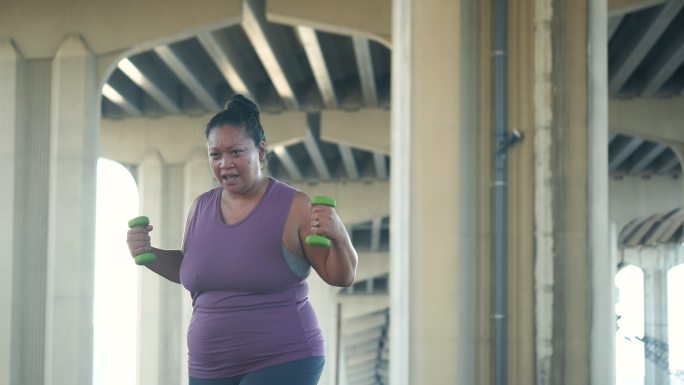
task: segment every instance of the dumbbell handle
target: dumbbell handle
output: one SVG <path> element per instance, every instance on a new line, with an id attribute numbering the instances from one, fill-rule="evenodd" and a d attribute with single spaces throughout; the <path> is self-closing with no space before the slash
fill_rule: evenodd
<path id="1" fill-rule="evenodd" d="M 305 241 L 308 245 L 316 247 L 330 247 L 331 243 L 330 239 L 322 235 L 313 234 L 306 237 Z M 336 207 L 336 201 L 330 197 L 324 196 L 316 196 L 312 198 L 311 203 L 313 206 L 318 205 L 324 205 L 332 207 Z"/>
<path id="2" fill-rule="evenodd" d="M 136 256 L 135 256 L 134 260 L 137 265 L 145 265 L 154 262 L 156 259 L 156 254 L 149 252 L 145 252 Z M 129 228 L 144 227 L 148 226 L 150 222 L 148 217 L 144 216 L 140 216 L 130 220 L 128 223 Z"/>

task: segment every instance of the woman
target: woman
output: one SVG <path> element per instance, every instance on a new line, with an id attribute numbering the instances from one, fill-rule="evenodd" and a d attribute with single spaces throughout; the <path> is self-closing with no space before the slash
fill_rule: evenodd
<path id="1" fill-rule="evenodd" d="M 256 105 L 241 95 L 235 95 L 227 104 L 225 109 L 213 117 L 205 128 L 210 167 L 220 186 L 201 195 L 195 200 L 188 214 L 182 250 L 163 250 L 151 247 L 149 233 L 152 227 L 130 229 L 128 233 L 128 244 L 132 257 L 150 250 L 158 257 L 148 268 L 173 282 L 181 283 L 192 294 L 193 310 L 188 335 L 190 385 L 315 385 L 318 381 L 324 365 L 323 339 L 314 311 L 308 300 L 308 287 L 305 280 L 312 266 L 329 285 L 348 286 L 353 282 L 358 258 L 343 224 L 333 207 L 311 205 L 309 196 L 263 174 L 267 153 L 265 137 Z M 310 234 L 322 234 L 333 241 L 329 248 L 309 247 L 303 240 Z"/>

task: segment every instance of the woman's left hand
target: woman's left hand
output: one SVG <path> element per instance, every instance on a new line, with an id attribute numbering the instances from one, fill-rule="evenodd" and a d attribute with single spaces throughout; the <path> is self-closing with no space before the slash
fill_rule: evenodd
<path id="1" fill-rule="evenodd" d="M 344 225 L 333 207 L 322 205 L 311 206 L 311 222 L 310 220 L 311 227 L 310 231 L 314 234 L 322 235 L 328 238 L 333 242 L 343 239 L 347 235 L 345 226 Z"/>

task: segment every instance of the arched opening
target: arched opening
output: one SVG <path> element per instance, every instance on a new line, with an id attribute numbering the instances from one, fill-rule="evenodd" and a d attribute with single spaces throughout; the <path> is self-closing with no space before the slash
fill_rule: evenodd
<path id="1" fill-rule="evenodd" d="M 138 273 L 130 257 L 125 241 L 126 224 L 128 220 L 137 215 L 139 198 L 136 184 L 130 172 L 119 163 L 101 158 L 98 162 L 96 242 L 94 309 L 93 385 L 136 384 L 137 301 Z"/>
<path id="2" fill-rule="evenodd" d="M 616 275 L 615 282 L 618 292 L 618 301 L 616 305 L 618 328 L 616 336 L 616 384 L 625 385 L 643 385 L 645 373 L 644 345 L 637 339 L 644 336 L 644 275 L 641 269 L 633 265 L 628 265 L 620 270 Z"/>

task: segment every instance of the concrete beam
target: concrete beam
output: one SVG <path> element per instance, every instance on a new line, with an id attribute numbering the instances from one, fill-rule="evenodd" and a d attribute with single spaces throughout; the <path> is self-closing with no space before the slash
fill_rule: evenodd
<path id="1" fill-rule="evenodd" d="M 345 342 L 345 346 L 352 347 L 360 344 L 364 344 L 370 341 L 378 341 L 382 337 L 382 333 L 383 327 L 379 327 L 377 328 L 365 331 L 352 335 L 346 336 L 342 336 Z"/>
<path id="2" fill-rule="evenodd" d="M 367 331 L 378 328 L 381 328 L 387 325 L 388 319 L 387 314 L 376 314 L 364 317 L 343 322 L 342 329 L 343 335 L 347 336 Z"/>
<path id="3" fill-rule="evenodd" d="M 359 251 L 358 253 L 360 262 L 358 267 L 355 279 L 357 282 L 390 273 L 389 272 L 389 262 L 390 256 L 388 252 L 368 251 Z"/>
<path id="4" fill-rule="evenodd" d="M 233 91 L 242 94 L 251 99 L 254 99 L 254 93 L 245 81 L 245 76 L 246 68 L 239 67 L 233 62 L 238 62 L 239 53 L 232 49 L 232 45 L 220 37 L 211 32 L 204 32 L 197 36 L 198 40 L 208 54 L 212 59 L 227 82 Z"/>
<path id="5" fill-rule="evenodd" d="M 167 42 L 182 40 L 201 29 L 217 28 L 239 22 L 241 12 L 240 0 L 207 0 L 202 2 L 202 7 L 192 7 L 184 0 L 152 0 L 141 2 L 134 1 L 112 2 L 104 0 L 83 1 L 51 0 L 4 0 L 2 4 L 2 18 L 0 24 L 0 36 L 12 37 L 25 58 L 51 58 L 57 51 L 65 36 L 77 31 L 88 43 L 89 49 L 96 55 L 136 48 L 136 50 L 145 49 Z"/>
<path id="6" fill-rule="evenodd" d="M 608 25 L 607 36 L 607 40 L 610 41 L 610 40 L 619 27 L 619 26 L 624 18 L 624 15 L 616 15 L 614 16 L 609 18 Z"/>
<path id="7" fill-rule="evenodd" d="M 103 120 L 101 128 L 102 144 L 101 152 L 104 157 L 124 163 L 137 164 L 149 148 L 157 148 L 167 163 L 182 163 L 192 151 L 198 148 L 206 148 L 206 141 L 203 130 L 213 115 L 207 114 L 200 116 L 172 116 L 155 119 L 145 118 L 131 118 L 120 120 Z M 262 124 L 266 133 L 268 145 L 272 148 L 279 145 L 286 145 L 302 141 L 307 133 L 306 113 L 298 112 L 287 112 L 279 114 L 262 114 Z"/>
<path id="8" fill-rule="evenodd" d="M 167 45 L 162 45 L 154 48 L 154 51 L 179 79 L 206 110 L 211 113 L 217 112 L 221 107 L 212 94 L 211 87 L 203 78 L 203 70 L 198 66 L 193 65 L 193 61 L 186 57 L 180 52 Z"/>
<path id="9" fill-rule="evenodd" d="M 348 380 L 347 385 L 378 385 L 378 382 L 373 373 L 374 372 L 370 372 L 370 375 L 365 378 Z"/>
<path id="10" fill-rule="evenodd" d="M 352 367 L 357 365 L 361 365 L 377 361 L 378 357 L 378 352 L 367 352 L 362 354 L 352 356 L 347 358 L 347 363 L 348 367 Z"/>
<path id="11" fill-rule="evenodd" d="M 367 376 L 372 375 L 374 376 L 376 364 L 378 363 L 374 362 L 369 362 L 365 361 L 367 362 L 363 362 L 350 365 L 351 364 L 347 363 L 347 370 L 348 378 L 353 379 L 359 380 Z M 347 360 L 351 359 L 348 356 Z"/>
<path id="12" fill-rule="evenodd" d="M 355 180 L 359 179 L 359 174 L 358 167 L 355 160 L 351 147 L 343 144 L 338 144 L 338 146 L 344 168 L 348 179 Z"/>
<path id="13" fill-rule="evenodd" d="M 330 180 L 331 176 L 327 165 L 316 140 L 312 132 L 310 126 L 307 130 L 306 135 L 304 139 L 304 145 L 318 174 L 318 178 L 325 180 Z"/>
<path id="14" fill-rule="evenodd" d="M 378 251 L 380 247 L 382 231 L 382 224 L 383 218 L 374 218 L 371 223 L 371 243 L 370 247 L 372 251 Z"/>
<path id="15" fill-rule="evenodd" d="M 123 58 L 118 64 L 118 68 L 132 81 L 142 89 L 163 108 L 169 112 L 176 113 L 181 113 L 178 103 L 177 98 L 173 96 L 174 93 L 163 79 L 159 79 L 154 69 L 137 60 L 135 62 L 127 58 Z"/>
<path id="16" fill-rule="evenodd" d="M 343 35 L 370 35 L 375 39 L 389 47 L 391 39 L 392 0 L 376 0 L 372 1 L 358 0 L 345 1 L 342 7 L 337 0 L 290 0 L 286 2 L 278 1 L 269 1 L 266 8 L 267 19 L 271 21 L 295 26 L 304 25 L 320 30 Z"/>
<path id="17" fill-rule="evenodd" d="M 277 55 L 272 44 L 268 26 L 264 16 L 264 0 L 243 0 L 243 14 L 242 25 L 247 35 L 271 80 L 273 85 L 287 107 L 295 109 L 299 107 L 299 102 L 292 83 L 288 77 L 282 61 Z"/>
<path id="18" fill-rule="evenodd" d="M 120 107 L 124 111 L 129 115 L 138 116 L 142 115 L 141 110 L 135 104 L 131 103 L 130 99 L 126 97 L 120 92 L 115 89 L 108 84 L 105 84 L 102 89 L 102 95 L 113 103 Z"/>
<path id="19" fill-rule="evenodd" d="M 349 381 L 347 385 L 378 385 L 378 381 L 373 377 L 372 377 L 362 381 Z"/>
<path id="20" fill-rule="evenodd" d="M 345 348 L 345 352 L 348 356 L 352 356 L 365 353 L 372 351 L 379 352 L 380 348 L 379 340 L 371 340 L 371 341 Z"/>
<path id="21" fill-rule="evenodd" d="M 664 144 L 656 143 L 645 155 L 641 157 L 639 161 L 630 168 L 629 173 L 632 174 L 638 174 L 644 170 L 650 163 L 664 152 L 668 148 Z"/>
<path id="22" fill-rule="evenodd" d="M 389 294 L 364 294 L 362 295 L 342 295 L 338 297 L 340 302 L 342 303 L 342 316 L 344 320 L 350 320 L 354 318 L 362 317 L 389 309 Z"/>
<path id="23" fill-rule="evenodd" d="M 357 36 L 352 37 L 355 56 L 359 74 L 362 92 L 365 104 L 368 107 L 376 107 L 378 103 L 377 90 L 369 42 L 367 39 Z"/>
<path id="24" fill-rule="evenodd" d="M 667 0 L 608 0 L 608 12 L 609 16 L 622 15 L 664 3 Z"/>
<path id="25" fill-rule="evenodd" d="M 654 14 L 647 27 L 631 45 L 629 49 L 629 53 L 615 60 L 615 64 L 611 66 L 612 75 L 609 81 L 609 86 L 611 93 L 618 93 L 627 82 L 629 78 L 651 50 L 655 44 L 671 23 L 684 5 L 684 0 L 671 0 L 664 5 Z"/>
<path id="26" fill-rule="evenodd" d="M 127 76 L 120 71 L 115 71 L 109 78 L 107 83 L 102 87 L 102 95 L 117 105 L 127 113 L 134 116 L 138 116 L 142 115 L 142 93 L 140 89 L 125 77 Z"/>
<path id="27" fill-rule="evenodd" d="M 337 108 L 337 99 L 332 80 L 315 30 L 309 27 L 299 26 L 295 28 L 304 49 L 326 108 Z"/>
<path id="28" fill-rule="evenodd" d="M 652 70 L 646 74 L 646 84 L 641 96 L 650 97 L 656 95 L 658 91 L 665 83 L 681 66 L 684 61 L 684 30 L 680 30 L 676 35 L 667 37 L 672 42 L 665 51 L 659 53 L 652 65 Z"/>
<path id="29" fill-rule="evenodd" d="M 344 111 L 334 110 L 321 112 L 321 139 L 327 141 L 344 144 L 358 148 L 390 155 L 390 111 L 379 109 L 365 109 L 357 111 Z"/>
<path id="30" fill-rule="evenodd" d="M 267 144 L 272 147 L 279 145 L 289 145 L 304 141 L 308 133 L 307 115 L 302 112 L 284 112 L 279 114 L 265 114 L 261 116 L 263 128 L 266 132 Z"/>
<path id="31" fill-rule="evenodd" d="M 625 142 L 620 145 L 620 148 L 616 149 L 614 156 L 610 159 L 609 164 L 609 171 L 611 172 L 616 170 L 629 156 L 633 154 L 644 141 L 644 139 L 639 137 L 632 137 L 632 138 L 625 140 Z"/>
<path id="32" fill-rule="evenodd" d="M 375 379 L 375 362 L 363 363 L 365 364 L 352 366 L 347 365 L 347 377 L 350 383 L 357 383 L 364 384 Z M 374 382 L 370 382 L 371 384 Z"/>
<path id="33" fill-rule="evenodd" d="M 332 182 L 323 182 L 314 184 L 294 183 L 293 186 L 311 196 L 318 195 L 325 195 L 333 197 L 337 200 L 337 205 L 336 210 L 344 222 L 348 226 L 369 221 L 375 218 L 389 215 L 389 181 L 384 181 L 362 182 L 353 182 L 340 183 Z"/>
<path id="34" fill-rule="evenodd" d="M 375 377 L 373 376 L 372 376 L 365 379 L 357 380 L 350 380 L 348 381 L 348 385 L 378 385 L 378 383 Z"/>
<path id="35" fill-rule="evenodd" d="M 684 143 L 684 130 L 681 130 L 681 123 L 684 119 L 684 111 L 681 107 L 684 102 L 684 97 L 666 98 L 611 99 L 609 103 L 609 114 L 610 130 L 632 136 L 639 136 L 654 141 Z"/>
<path id="36" fill-rule="evenodd" d="M 273 151 L 278 158 L 280 162 L 289 174 L 290 178 L 295 181 L 300 181 L 303 179 L 300 171 L 296 162 L 292 158 L 287 150 L 285 146 L 277 146 L 273 148 Z"/>
<path id="37" fill-rule="evenodd" d="M 661 174 L 667 173 L 673 169 L 680 163 L 680 158 L 676 155 L 672 155 L 667 161 L 663 163 L 663 165 L 656 170 L 656 173 Z"/>
<path id="38" fill-rule="evenodd" d="M 385 154 L 377 152 L 373 153 L 375 167 L 376 171 L 376 177 L 380 179 L 388 179 L 389 175 L 385 158 Z"/>

